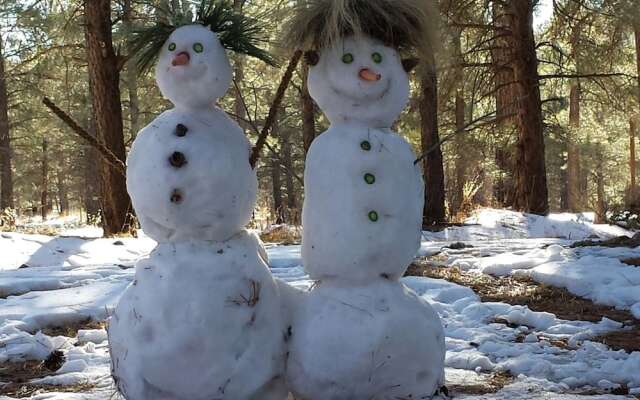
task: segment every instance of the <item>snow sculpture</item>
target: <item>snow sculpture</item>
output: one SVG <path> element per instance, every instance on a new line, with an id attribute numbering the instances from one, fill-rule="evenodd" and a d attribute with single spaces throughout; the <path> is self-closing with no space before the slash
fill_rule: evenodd
<path id="1" fill-rule="evenodd" d="M 161 115 L 139 133 L 129 153 L 127 179 L 128 189 L 144 231 L 159 243 L 150 256 L 136 264 L 135 279 L 123 295 L 109 323 L 109 338 L 112 362 L 112 374 L 119 390 L 128 400 L 285 399 L 287 394 L 284 385 L 285 350 L 278 288 L 265 263 L 263 249 L 259 239 L 245 230 L 256 201 L 257 178 L 249 163 L 250 144 L 239 127 L 213 103 L 230 87 L 232 75 L 225 47 L 269 61 L 268 55 L 254 46 L 255 23 L 235 14 L 228 2 L 218 1 L 207 5 L 202 5 L 196 21 L 156 27 L 138 36 L 141 67 L 148 66 L 159 53 L 155 76 L 161 91 L 176 107 Z"/>
<path id="2" fill-rule="evenodd" d="M 314 141 L 307 156 L 303 216 L 303 262 L 306 270 L 317 283 L 294 312 L 287 375 L 289 389 L 300 399 L 431 399 L 443 385 L 445 343 L 441 322 L 431 306 L 398 281 L 419 249 L 423 204 L 423 185 L 419 166 L 414 165 L 415 156 L 409 144 L 390 129 L 392 124 L 406 104 L 409 96 L 409 81 L 406 71 L 416 64 L 401 59 L 400 53 L 420 49 L 429 39 L 428 24 L 429 9 L 425 0 L 312 0 L 300 6 L 286 37 L 303 50 L 310 65 L 308 84 L 310 93 L 331 122 L 331 127 Z"/>

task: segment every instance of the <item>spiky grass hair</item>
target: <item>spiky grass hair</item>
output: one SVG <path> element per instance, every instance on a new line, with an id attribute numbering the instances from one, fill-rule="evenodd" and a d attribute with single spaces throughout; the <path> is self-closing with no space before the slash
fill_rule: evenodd
<path id="1" fill-rule="evenodd" d="M 167 10 L 159 8 L 159 12 L 164 18 L 155 25 L 135 32 L 132 41 L 132 52 L 137 58 L 137 66 L 140 73 L 147 71 L 155 64 L 164 44 L 176 29 L 183 26 L 195 24 L 203 25 L 218 35 L 221 44 L 225 49 L 259 59 L 273 66 L 277 65 L 274 58 L 266 51 L 257 46 L 266 43 L 263 34 L 263 26 L 257 19 L 251 18 L 235 12 L 231 3 L 227 0 L 202 0 L 198 7 L 198 11 L 194 19 L 191 13 L 185 13 L 180 10 Z"/>
<path id="2" fill-rule="evenodd" d="M 317 50 L 331 45 L 343 37 L 351 35 L 366 35 L 377 39 L 402 52 L 419 56 L 433 51 L 435 34 L 437 26 L 437 15 L 431 0 L 305 0 L 296 6 L 293 17 L 289 20 L 281 41 L 285 47 L 303 50 Z"/>

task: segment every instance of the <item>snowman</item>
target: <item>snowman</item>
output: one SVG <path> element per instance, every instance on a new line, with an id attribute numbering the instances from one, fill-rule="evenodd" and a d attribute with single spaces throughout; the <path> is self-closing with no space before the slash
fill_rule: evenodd
<path id="1" fill-rule="evenodd" d="M 286 381 L 298 399 L 432 399 L 443 385 L 445 344 L 441 322 L 431 306 L 398 281 L 419 249 L 424 195 L 421 173 L 410 145 L 389 128 L 409 100 L 409 82 L 406 70 L 412 63 L 401 60 L 399 49 L 407 50 L 426 36 L 426 2 L 415 0 L 328 0 L 311 2 L 300 7 L 287 37 L 306 51 L 306 60 L 311 65 L 308 80 L 309 91 L 332 125 L 313 142 L 306 159 L 303 222 L 302 260 L 307 272 L 316 283 L 294 311 Z"/>
<path id="2" fill-rule="evenodd" d="M 128 156 L 127 187 L 144 232 L 159 243 L 151 254 L 136 265 L 135 279 L 126 290 L 109 322 L 109 337 L 113 376 L 119 391 L 129 400 L 285 399 L 287 394 L 284 385 L 284 366 L 286 354 L 278 288 L 268 269 L 260 240 L 245 230 L 256 201 L 257 177 L 249 162 L 250 145 L 239 126 L 213 104 L 230 86 L 232 74 L 225 47 L 233 49 L 233 42 L 227 45 L 217 37 L 229 39 L 228 31 L 239 32 L 235 24 L 243 22 L 225 3 L 218 2 L 199 14 L 198 22 L 168 30 L 158 47 L 152 42 L 144 43 L 140 51 L 149 56 L 153 50 L 161 47 L 156 69 L 156 78 L 161 91 L 176 107 L 161 115 L 139 133 Z M 242 50 L 246 50 L 248 41 L 244 40 Z M 223 30 L 213 32 L 211 26 Z"/>

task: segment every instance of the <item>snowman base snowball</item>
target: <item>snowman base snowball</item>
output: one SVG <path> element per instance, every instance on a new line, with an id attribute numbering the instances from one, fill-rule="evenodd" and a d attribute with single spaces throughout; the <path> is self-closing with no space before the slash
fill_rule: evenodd
<path id="1" fill-rule="evenodd" d="M 323 399 L 341 400 L 358 399 L 431 399 L 443 384 L 444 334 L 439 318 L 429 304 L 399 282 L 379 279 L 369 284 L 357 286 L 329 283 L 321 283 L 310 292 L 294 316 L 294 330 L 290 345 L 288 364 L 287 381 L 291 391 L 300 399 L 318 400 Z"/>
<path id="2" fill-rule="evenodd" d="M 202 241 L 161 244 L 148 257 L 137 264 L 135 280 L 127 289 L 110 320 L 108 332 L 113 363 L 112 372 L 118 388 L 128 400 L 159 400 L 266 399 L 281 400 L 287 398 L 282 373 L 286 356 L 282 318 L 280 314 L 277 286 L 260 254 L 260 243 L 255 236 L 244 231 L 227 241 L 215 243 Z"/>

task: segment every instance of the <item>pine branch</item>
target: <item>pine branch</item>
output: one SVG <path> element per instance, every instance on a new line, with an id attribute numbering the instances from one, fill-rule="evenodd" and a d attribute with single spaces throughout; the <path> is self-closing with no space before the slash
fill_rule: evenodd
<path id="1" fill-rule="evenodd" d="M 279 85 L 264 126 L 252 151 L 250 158 L 250 164 L 254 169 L 260 156 L 262 149 L 265 145 L 273 124 L 275 120 L 286 90 L 292 78 L 292 76 L 299 62 L 302 55 L 302 51 L 298 50 L 293 55 Z"/>
<path id="2" fill-rule="evenodd" d="M 124 176 L 126 176 L 126 168 L 125 163 L 116 156 L 112 151 L 90 134 L 83 128 L 70 116 L 53 103 L 49 98 L 45 97 L 43 99 L 43 104 L 47 107 L 66 124 L 77 134 L 95 148 L 102 157 L 108 163 Z"/>

